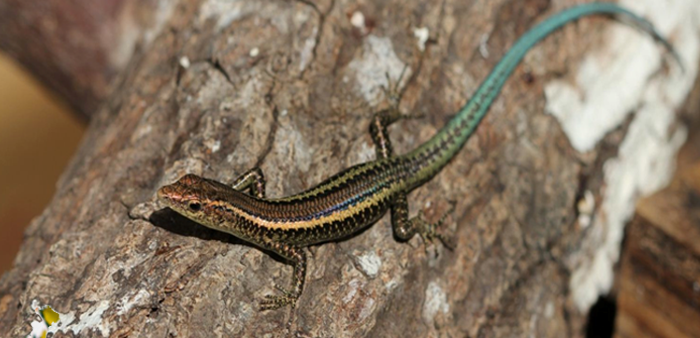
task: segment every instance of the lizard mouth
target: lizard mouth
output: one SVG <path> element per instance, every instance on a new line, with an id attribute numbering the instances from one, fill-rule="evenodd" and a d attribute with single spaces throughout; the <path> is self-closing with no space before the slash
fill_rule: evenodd
<path id="1" fill-rule="evenodd" d="M 171 207 L 176 204 L 182 200 L 182 195 L 176 192 L 176 189 L 172 185 L 168 185 L 160 188 L 157 192 L 158 201 L 165 206 Z"/>
<path id="2" fill-rule="evenodd" d="M 202 208 L 202 202 L 185 189 L 182 185 L 177 182 L 173 184 L 161 187 L 157 192 L 157 198 L 159 207 L 163 208 L 168 207 L 181 214 L 187 214 L 199 212 Z"/>

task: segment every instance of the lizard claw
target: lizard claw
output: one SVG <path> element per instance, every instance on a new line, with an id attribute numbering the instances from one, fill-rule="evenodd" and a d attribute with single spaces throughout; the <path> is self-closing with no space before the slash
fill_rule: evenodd
<path id="1" fill-rule="evenodd" d="M 408 68 L 408 64 L 405 64 L 398 78 L 394 84 L 388 72 L 385 72 L 386 82 L 386 86 L 382 85 L 381 87 L 386 97 L 393 109 L 397 109 L 400 102 L 404 93 L 405 89 L 399 89 L 399 88 Z"/>
<path id="2" fill-rule="evenodd" d="M 268 310 L 272 310 L 280 308 L 285 306 L 290 305 L 294 307 L 299 296 L 290 291 L 275 284 L 275 288 L 280 291 L 283 295 L 265 295 L 264 298 L 260 303 L 260 311 Z"/>
<path id="3" fill-rule="evenodd" d="M 280 296 L 270 295 L 265 295 L 264 299 L 260 303 L 260 311 L 279 309 L 290 304 L 292 308 L 295 307 L 298 297 L 293 296 L 287 291 L 282 291 L 286 294 Z"/>
<path id="4" fill-rule="evenodd" d="M 289 297 L 293 297 L 293 293 L 282 287 L 277 284 L 274 285 L 277 290 L 283 293 L 283 295 Z"/>
<path id="5" fill-rule="evenodd" d="M 428 244 L 432 244 L 436 238 L 449 250 L 453 251 L 455 247 L 454 243 L 437 230 L 443 226 L 448 215 L 454 211 L 454 206 L 451 206 L 449 210 L 443 214 L 443 215 L 436 223 L 430 223 L 425 220 L 423 211 L 419 211 L 419 212 L 415 219 L 419 226 L 418 232 L 424 241 L 425 245 L 426 255 L 428 254 Z"/>

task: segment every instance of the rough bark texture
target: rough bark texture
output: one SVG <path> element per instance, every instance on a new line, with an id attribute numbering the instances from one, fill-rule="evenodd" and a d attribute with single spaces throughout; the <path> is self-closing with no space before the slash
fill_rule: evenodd
<path id="1" fill-rule="evenodd" d="M 98 112 L 99 105 L 108 95 L 118 74 L 123 70 L 137 45 L 146 44 L 160 30 L 159 23 L 163 13 L 169 13 L 169 1 L 147 0 L 107 0 L 101 1 L 79 0 L 44 0 L 40 1 L 2 0 L 0 4 L 0 50 L 11 55 L 45 84 L 65 99 L 81 117 L 88 119 Z"/>
<path id="2" fill-rule="evenodd" d="M 530 53 L 465 149 L 437 177 L 408 196 L 413 214 L 422 209 L 430 219 L 436 219 L 454 203 L 455 211 L 448 220 L 457 248 L 453 253 L 439 246 L 425 249 L 419 237 L 403 244 L 393 240 L 388 216 L 352 239 L 311 248 L 306 288 L 295 309 L 257 312 L 257 301 L 290 281 L 291 267 L 233 237 L 198 226 L 154 205 L 154 190 L 188 172 L 227 182 L 251 166 L 260 165 L 267 176 L 267 195 L 275 197 L 298 192 L 349 166 L 373 158 L 374 150 L 367 130 L 372 112 L 386 106 L 381 85 L 386 85 L 385 72 L 394 80 L 406 64 L 410 72 L 400 109 L 427 117 L 402 122 L 390 129 L 397 153 L 408 151 L 428 139 L 457 110 L 515 39 L 544 17 L 578 1 L 517 0 L 461 1 L 212 1 L 179 0 L 164 22 L 162 31 L 129 66 L 119 86 L 93 120 L 82 147 L 58 184 L 58 192 L 44 213 L 31 223 L 14 269 L 0 278 L 0 331 L 16 336 L 27 333 L 33 317 L 30 303 L 49 304 L 62 315 L 61 336 L 216 336 L 273 337 L 282 335 L 288 322 L 292 331 L 302 337 L 582 336 L 587 304 L 572 299 L 572 271 L 593 260 L 604 224 L 581 217 L 603 218 L 595 208 L 583 210 L 577 202 L 590 190 L 594 201 L 600 201 L 607 186 L 602 165 L 617 155 L 619 145 L 634 127 L 632 115 L 585 154 L 575 151 L 556 119 L 543 113 L 545 83 L 575 73 L 585 52 L 607 45 L 607 51 L 620 48 L 604 38 L 613 24 L 606 19 L 586 19 L 568 26 Z M 660 60 L 661 49 L 654 47 L 639 53 L 656 55 L 653 73 L 643 82 L 675 77 L 690 87 L 697 67 L 696 51 L 689 51 L 688 70 L 683 76 Z M 683 15 L 676 27 L 672 21 L 663 32 L 697 38 L 697 29 L 683 35 Z M 673 127 L 654 136 L 661 146 L 672 142 Z M 428 29 L 427 42 L 420 44 L 421 27 Z M 671 103 L 677 106 L 686 93 L 679 91 Z M 698 8 L 690 1 L 679 5 Z"/>

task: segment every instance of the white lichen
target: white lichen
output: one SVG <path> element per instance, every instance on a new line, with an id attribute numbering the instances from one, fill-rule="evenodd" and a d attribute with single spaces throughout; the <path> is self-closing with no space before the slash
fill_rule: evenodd
<path id="1" fill-rule="evenodd" d="M 673 129 L 675 113 L 692 86 L 697 72 L 700 24 L 694 18 L 700 17 L 700 2 L 692 0 L 659 1 L 651 0 L 638 1 L 626 0 L 620 4 L 651 20 L 664 36 L 673 36 L 673 43 L 684 61 L 685 70 L 684 74 L 665 51 L 646 34 L 622 24 L 612 24 L 602 49 L 586 56 L 572 84 L 561 81 L 553 81 L 545 86 L 547 101 L 546 110 L 557 118 L 574 148 L 581 152 L 589 151 L 608 133 L 617 128 L 634 113 L 633 119 L 620 146 L 617 156 L 604 163 L 605 188 L 601 205 L 584 242 L 593 247 L 593 257 L 584 260 L 573 273 L 570 282 L 574 302 L 581 311 L 586 311 L 600 295 L 609 292 L 613 279 L 613 266 L 618 259 L 624 226 L 633 214 L 635 202 L 641 195 L 648 194 L 664 186 L 674 171 L 674 156 L 686 137 L 686 130 L 682 127 Z M 670 75 L 660 72 L 664 58 L 668 60 Z"/>
<path id="2" fill-rule="evenodd" d="M 299 71 L 303 71 L 312 59 L 313 57 L 313 51 L 316 44 L 316 37 L 318 33 L 318 30 L 315 26 L 313 29 L 312 36 L 304 40 L 304 44 L 301 50 L 300 54 Z"/>
<path id="3" fill-rule="evenodd" d="M 358 11 L 355 11 L 351 16 L 350 20 L 351 24 L 359 30 L 364 34 L 366 31 L 365 18 L 362 12 Z"/>
<path id="4" fill-rule="evenodd" d="M 577 206 L 578 211 L 579 215 L 578 220 L 579 224 L 582 228 L 586 228 L 590 225 L 595 208 L 595 199 L 592 192 L 590 190 L 586 190 L 582 198 L 578 201 Z"/>
<path id="5" fill-rule="evenodd" d="M 347 283 L 349 289 L 345 296 L 343 297 L 342 302 L 346 304 L 348 303 L 354 298 L 357 293 L 358 289 L 361 285 L 362 283 L 357 279 L 352 279 L 351 281 Z"/>
<path id="6" fill-rule="evenodd" d="M 487 58 L 488 58 L 490 54 L 488 50 L 488 45 L 487 43 L 490 37 L 490 34 L 482 34 L 480 40 L 479 47 L 479 51 L 482 57 L 486 59 Z"/>
<path id="7" fill-rule="evenodd" d="M 424 51 L 425 49 L 425 45 L 429 37 L 429 29 L 426 27 L 420 27 L 418 28 L 414 28 L 413 32 L 415 37 L 417 38 L 417 44 L 420 51 Z"/>
<path id="8" fill-rule="evenodd" d="M 438 312 L 447 313 L 450 308 L 446 294 L 436 281 L 430 281 L 425 292 L 425 301 L 422 313 L 423 318 L 426 324 L 433 325 L 434 319 Z"/>
<path id="9" fill-rule="evenodd" d="M 395 82 L 398 81 L 405 66 L 395 53 L 390 39 L 388 38 L 369 35 L 365 41 L 361 57 L 353 59 L 348 66 L 355 74 L 355 81 L 360 92 L 367 101 L 374 105 L 378 104 L 384 93 L 382 88 L 387 89 L 390 87 L 387 76 L 392 80 L 392 87 L 396 86 Z M 406 73 L 403 78 L 404 81 L 410 77 L 410 69 L 406 69 Z"/>
<path id="10" fill-rule="evenodd" d="M 149 292 L 144 289 L 140 289 L 136 294 L 130 294 L 124 297 L 118 305 L 117 315 L 122 315 L 128 312 L 135 305 L 142 304 L 151 297 L 150 296 Z"/>
<path id="11" fill-rule="evenodd" d="M 249 12 L 250 7 L 246 10 L 244 1 L 236 0 L 210 0 L 204 2 L 200 8 L 200 20 L 205 21 L 209 19 L 215 19 L 217 23 L 217 29 L 221 29 L 230 25 L 234 21 L 242 17 Z"/>
<path id="12" fill-rule="evenodd" d="M 191 64 L 189 58 L 186 56 L 182 56 L 179 60 L 179 64 L 185 69 L 187 69 L 189 68 Z"/>
<path id="13" fill-rule="evenodd" d="M 67 333 L 70 331 L 76 336 L 85 336 L 89 333 L 95 333 L 107 338 L 111 331 L 109 326 L 102 316 L 107 309 L 111 306 L 107 300 L 103 300 L 90 307 L 87 311 L 80 315 L 80 319 L 76 321 L 75 315 L 72 311 L 66 314 L 60 314 L 60 320 L 49 328 L 48 333 L 51 333 L 55 335 L 60 332 Z"/>
<path id="14" fill-rule="evenodd" d="M 366 275 L 372 278 L 376 277 L 381 267 L 382 263 L 380 257 L 373 251 L 371 251 L 357 257 L 357 261 L 360 268 Z"/>

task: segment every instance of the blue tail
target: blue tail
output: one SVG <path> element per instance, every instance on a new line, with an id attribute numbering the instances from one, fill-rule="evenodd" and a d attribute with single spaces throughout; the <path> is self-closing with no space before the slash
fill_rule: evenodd
<path id="1" fill-rule="evenodd" d="M 673 47 L 654 27 L 649 21 L 613 3 L 590 3 L 567 9 L 552 16 L 531 29 L 518 39 L 512 47 L 502 58 L 462 109 L 430 140 L 404 157 L 431 165 L 421 165 L 411 186 L 415 186 L 428 179 L 436 173 L 461 149 L 488 111 L 490 106 L 500 92 L 505 82 L 525 55 L 536 43 L 564 25 L 585 16 L 599 14 L 614 15 L 621 19 L 625 22 L 639 28 L 664 45 L 683 68 L 680 57 Z"/>

